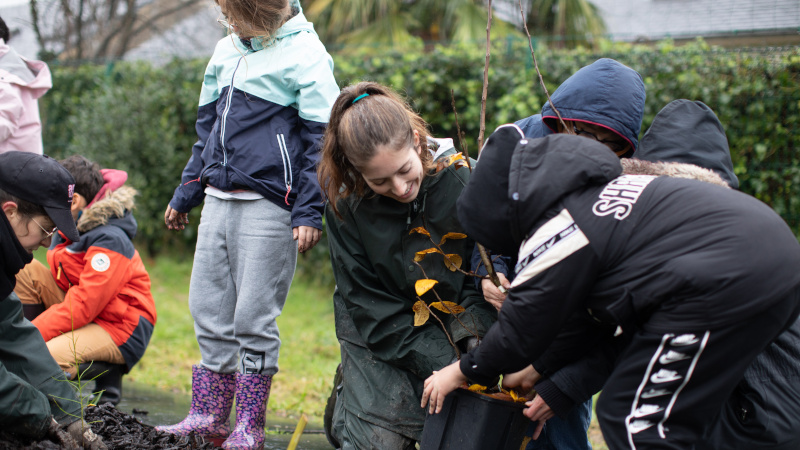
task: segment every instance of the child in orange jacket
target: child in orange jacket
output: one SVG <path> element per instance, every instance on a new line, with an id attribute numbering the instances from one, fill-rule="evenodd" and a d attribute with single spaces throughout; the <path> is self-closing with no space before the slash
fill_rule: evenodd
<path id="1" fill-rule="evenodd" d="M 23 303 L 25 314 L 40 331 L 52 355 L 64 371 L 75 377 L 76 373 L 93 366 L 89 373 L 98 375 L 100 366 L 107 372 L 98 379 L 98 389 L 107 388 L 102 401 L 119 402 L 119 378 L 136 364 L 143 355 L 148 344 L 156 321 L 155 303 L 150 290 L 150 279 L 139 254 L 132 242 L 138 226 L 132 214 L 136 190 L 124 184 L 128 175 L 120 170 L 105 169 L 83 157 L 75 155 L 61 162 L 77 181 L 71 209 L 81 237 L 73 242 L 61 234 L 56 234 L 47 253 L 48 269 L 36 260 L 26 266 L 17 276 L 17 293 Z M 118 379 L 109 385 L 103 383 L 111 378 Z"/>

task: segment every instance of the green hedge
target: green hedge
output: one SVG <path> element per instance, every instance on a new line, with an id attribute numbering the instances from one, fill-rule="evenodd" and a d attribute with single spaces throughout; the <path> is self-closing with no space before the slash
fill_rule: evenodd
<path id="1" fill-rule="evenodd" d="M 106 166 L 128 170 L 131 183 L 142 192 L 138 200 L 139 244 L 151 254 L 166 250 L 189 253 L 194 241 L 200 208 L 191 214 L 192 226 L 179 235 L 165 230 L 162 216 L 195 140 L 194 120 L 205 61 L 174 61 L 159 68 L 140 62 L 53 68 L 54 87 L 41 101 L 47 152 L 56 158 L 79 152 Z M 537 52 L 538 63 L 550 93 L 573 72 L 601 57 L 612 57 L 642 73 L 647 89 L 646 112 L 642 130 L 646 130 L 657 111 L 672 99 L 685 98 L 703 101 L 717 113 L 725 126 L 741 188 L 768 203 L 786 219 L 796 234 L 800 235 L 800 162 L 795 150 L 800 149 L 800 49 L 725 50 L 709 47 L 701 41 L 678 48 L 668 41 L 654 47 L 615 45 L 598 54 L 583 50 Z M 460 124 L 472 154 L 476 154 L 485 49 L 478 44 L 439 46 L 427 53 L 392 53 L 334 56 L 336 78 L 342 86 L 365 79 L 389 84 L 409 97 L 438 137 L 457 137 L 451 102 L 451 89 L 455 95 Z M 486 120 L 486 136 L 497 126 L 538 112 L 545 100 L 525 40 L 495 42 L 492 50 Z M 329 283 L 324 242 L 311 255 L 300 259 L 300 270 Z"/>

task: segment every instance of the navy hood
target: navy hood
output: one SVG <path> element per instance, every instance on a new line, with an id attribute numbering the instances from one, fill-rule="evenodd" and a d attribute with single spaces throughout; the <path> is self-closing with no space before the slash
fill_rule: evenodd
<path id="1" fill-rule="evenodd" d="M 638 138 L 644 113 L 646 93 L 642 78 L 638 72 L 612 59 L 603 58 L 579 70 L 560 85 L 552 95 L 551 100 L 564 120 L 570 120 L 598 125 L 613 131 L 627 140 L 635 152 L 639 145 Z M 541 113 L 543 120 L 548 127 L 555 130 L 555 124 L 558 117 L 548 101 L 543 107 Z"/>
<path id="2" fill-rule="evenodd" d="M 500 127 L 489 137 L 468 183 L 457 201 L 458 217 L 468 236 L 496 252 L 509 255 L 516 254 L 525 236 L 550 208 L 554 207 L 564 196 L 586 186 L 606 183 L 622 174 L 622 168 L 618 157 L 601 143 L 574 135 L 555 134 L 539 139 L 526 139 L 516 125 L 505 125 Z"/>
<path id="3" fill-rule="evenodd" d="M 702 102 L 680 99 L 669 103 L 655 117 L 650 127 L 643 137 L 640 149 L 636 155 L 638 159 L 654 162 L 664 161 L 686 163 L 712 170 L 722 177 L 732 189 L 738 189 L 739 185 L 738 179 L 734 173 L 727 139 L 721 123 L 712 110 Z"/>

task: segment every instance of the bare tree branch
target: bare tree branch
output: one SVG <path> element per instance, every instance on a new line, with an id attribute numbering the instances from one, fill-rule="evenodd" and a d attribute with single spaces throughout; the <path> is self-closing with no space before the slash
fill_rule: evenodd
<path id="1" fill-rule="evenodd" d="M 29 0 L 33 19 L 33 27 L 42 50 L 57 56 L 63 60 L 73 60 L 87 58 L 121 58 L 132 48 L 148 39 L 154 34 L 172 27 L 182 12 L 192 8 L 199 10 L 202 0 L 57 0 L 47 3 L 47 12 L 37 0 Z"/>
<path id="2" fill-rule="evenodd" d="M 488 91 L 488 74 L 490 58 L 490 41 L 492 18 L 492 0 L 489 0 L 487 5 L 488 11 L 488 17 L 486 31 L 486 49 L 485 62 L 483 76 L 483 86 L 481 100 L 480 125 L 478 141 L 479 155 L 483 145 L 483 140 L 485 132 L 485 123 L 486 103 Z"/>
<path id="3" fill-rule="evenodd" d="M 486 31 L 486 49 L 485 62 L 483 76 L 483 86 L 481 100 L 480 125 L 478 141 L 479 150 L 478 151 L 478 156 L 483 148 L 483 142 L 485 131 L 485 125 L 486 103 L 488 92 L 488 76 L 490 56 L 492 13 L 492 0 L 489 0 L 487 5 L 488 11 L 488 15 Z M 476 243 L 481 259 L 487 270 L 488 275 L 493 284 L 500 289 L 501 292 L 505 292 L 505 288 L 501 284 L 488 255 L 485 248 L 481 243 Z"/>
<path id="4" fill-rule="evenodd" d="M 40 49 L 45 49 L 44 40 L 39 24 L 39 14 L 37 0 L 30 0 L 29 6 L 33 25 L 34 32 Z"/>
<path id="5" fill-rule="evenodd" d="M 543 80 L 543 78 L 539 69 L 532 43 L 531 37 L 526 22 L 526 16 L 524 12 L 521 0 L 519 0 L 519 5 L 524 29 L 528 38 L 529 46 L 535 69 L 538 75 L 540 82 L 540 84 L 544 91 L 549 103 L 555 112 L 562 125 L 568 134 L 574 134 L 572 129 L 567 127 L 559 111 L 553 103 Z"/>
<path id="6" fill-rule="evenodd" d="M 468 151 L 466 145 L 466 143 L 463 138 L 463 132 L 461 131 L 458 119 L 458 114 L 456 108 L 454 93 L 453 89 L 451 89 L 451 100 L 452 106 L 454 113 L 455 118 L 455 122 L 457 129 L 457 135 L 460 147 L 467 164 L 467 166 L 471 173 L 472 168 Z"/>

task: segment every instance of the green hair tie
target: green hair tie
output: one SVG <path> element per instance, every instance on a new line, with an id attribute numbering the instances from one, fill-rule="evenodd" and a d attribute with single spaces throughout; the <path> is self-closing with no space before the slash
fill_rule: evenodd
<path id="1" fill-rule="evenodd" d="M 369 93 L 364 93 L 354 99 L 351 104 L 353 104 L 357 102 L 359 100 L 368 96 L 369 96 Z"/>

